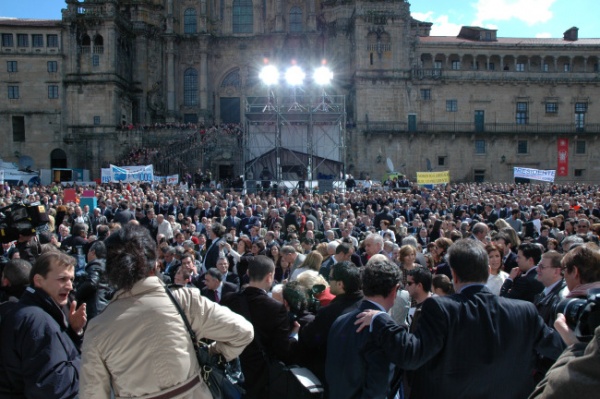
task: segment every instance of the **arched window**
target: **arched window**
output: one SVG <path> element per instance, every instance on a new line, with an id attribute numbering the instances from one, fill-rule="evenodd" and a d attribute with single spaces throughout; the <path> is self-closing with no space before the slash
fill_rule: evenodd
<path id="1" fill-rule="evenodd" d="M 302 10 L 300 7 L 293 7 L 290 9 L 289 22 L 290 26 L 289 27 L 289 31 L 292 33 L 299 33 L 303 31 Z"/>
<path id="2" fill-rule="evenodd" d="M 253 17 L 252 0 L 233 0 L 233 33 L 253 33 Z"/>
<path id="3" fill-rule="evenodd" d="M 192 8 L 189 8 L 184 11 L 184 33 L 187 34 L 193 34 L 197 33 L 197 27 L 196 10 Z"/>
<path id="4" fill-rule="evenodd" d="M 198 105 L 198 73 L 194 68 L 190 68 L 184 71 L 184 105 L 189 106 L 193 106 Z"/>
<path id="5" fill-rule="evenodd" d="M 97 46 L 103 46 L 103 37 L 99 34 L 94 37 L 94 45 Z"/>
<path id="6" fill-rule="evenodd" d="M 89 35 L 85 34 L 82 38 L 81 43 L 82 46 L 90 46 L 91 44 L 91 40 Z"/>

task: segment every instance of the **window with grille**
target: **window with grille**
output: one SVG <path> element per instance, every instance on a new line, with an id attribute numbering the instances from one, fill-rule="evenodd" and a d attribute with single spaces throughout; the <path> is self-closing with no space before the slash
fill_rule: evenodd
<path id="1" fill-rule="evenodd" d="M 189 106 L 193 106 L 198 105 L 198 74 L 195 68 L 188 68 L 184 73 L 184 105 Z"/>
<path id="2" fill-rule="evenodd" d="M 456 99 L 452 99 L 450 100 L 446 100 L 446 111 L 449 112 L 457 112 L 458 108 L 457 101 Z"/>
<path id="3" fill-rule="evenodd" d="M 421 99 L 424 100 L 431 100 L 431 89 L 421 89 Z"/>
<path id="4" fill-rule="evenodd" d="M 7 72 L 12 73 L 17 72 L 17 61 L 7 61 Z"/>
<path id="5" fill-rule="evenodd" d="M 303 31 L 302 10 L 300 7 L 292 7 L 290 10 L 290 14 L 289 18 L 290 24 L 290 32 L 293 33 L 300 33 Z"/>
<path id="6" fill-rule="evenodd" d="M 54 34 L 51 34 L 47 35 L 47 47 L 51 48 L 55 48 L 58 47 L 58 35 Z"/>
<path id="7" fill-rule="evenodd" d="M 32 47 L 44 47 L 44 38 L 42 34 L 33 34 L 32 37 Z"/>
<path id="8" fill-rule="evenodd" d="M 8 85 L 8 98 L 11 99 L 19 99 L 19 86 L 10 85 L 9 87 Z"/>
<path id="9" fill-rule="evenodd" d="M 517 102 L 516 111 L 516 123 L 519 125 L 523 125 L 528 124 L 528 103 L 524 102 Z"/>
<path id="10" fill-rule="evenodd" d="M 189 34 L 193 34 L 197 33 L 197 25 L 196 10 L 192 8 L 191 8 L 184 10 L 184 33 Z"/>
<path id="11" fill-rule="evenodd" d="M 2 34 L 2 46 L 5 47 L 14 47 L 13 35 L 11 34 Z"/>
<path id="12" fill-rule="evenodd" d="M 17 34 L 17 46 L 20 47 L 29 47 L 29 38 L 27 34 Z"/>
<path id="13" fill-rule="evenodd" d="M 584 140 L 577 140 L 576 143 L 576 154 L 582 155 L 586 153 L 586 141 Z"/>
<path id="14" fill-rule="evenodd" d="M 528 154 L 528 141 L 526 140 L 519 140 L 517 143 L 517 153 L 520 154 Z"/>
<path id="15" fill-rule="evenodd" d="M 253 17 L 252 0 L 233 0 L 233 33 L 253 33 Z"/>
<path id="16" fill-rule="evenodd" d="M 47 68 L 48 72 L 52 73 L 57 72 L 58 67 L 57 66 L 57 61 L 48 61 L 47 64 Z"/>
<path id="17" fill-rule="evenodd" d="M 478 140 L 475 140 L 475 153 L 478 154 L 485 154 L 486 152 L 486 144 L 485 140 L 480 140 L 482 139 Z"/>
<path id="18" fill-rule="evenodd" d="M 453 70 L 460 70 L 461 68 L 461 62 L 459 61 L 452 61 L 451 65 Z"/>
<path id="19" fill-rule="evenodd" d="M 545 104 L 545 107 L 546 113 L 550 114 L 554 114 L 558 113 L 558 103 L 554 102 L 549 102 Z"/>
<path id="20" fill-rule="evenodd" d="M 59 89 L 58 85 L 52 85 L 48 86 L 48 98 L 51 99 L 58 99 L 59 97 Z"/>

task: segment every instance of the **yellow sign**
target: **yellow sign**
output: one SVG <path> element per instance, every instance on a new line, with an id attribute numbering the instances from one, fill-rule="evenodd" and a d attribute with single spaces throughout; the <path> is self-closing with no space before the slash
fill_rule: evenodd
<path id="1" fill-rule="evenodd" d="M 450 176 L 449 171 L 443 171 L 441 172 L 417 172 L 417 182 L 419 185 L 430 184 L 442 184 L 450 182 Z"/>

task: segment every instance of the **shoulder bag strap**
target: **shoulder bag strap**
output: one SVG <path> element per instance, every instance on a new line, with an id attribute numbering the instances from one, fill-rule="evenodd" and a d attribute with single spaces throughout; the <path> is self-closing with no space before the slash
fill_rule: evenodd
<path id="1" fill-rule="evenodd" d="M 197 340 L 196 335 L 191 326 L 179 302 L 173 295 L 169 288 L 165 284 L 164 287 L 167 294 L 175 306 L 184 322 L 185 326 L 192 341 L 195 350 L 199 353 L 200 347 Z"/>

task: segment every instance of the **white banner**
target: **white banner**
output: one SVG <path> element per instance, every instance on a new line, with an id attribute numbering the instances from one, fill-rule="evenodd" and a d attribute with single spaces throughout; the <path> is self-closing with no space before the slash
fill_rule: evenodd
<path id="1" fill-rule="evenodd" d="M 514 178 L 523 178 L 542 181 L 549 182 L 554 182 L 555 178 L 556 170 L 542 170 L 532 169 L 528 168 L 514 167 Z"/>
<path id="2" fill-rule="evenodd" d="M 179 183 L 179 175 L 169 175 L 171 176 L 167 176 L 167 184 L 170 185 L 175 185 Z"/>
<path id="3" fill-rule="evenodd" d="M 111 164 L 110 168 L 101 170 L 101 183 L 120 182 L 151 182 L 154 180 L 153 165 L 126 166 L 120 167 Z"/>

